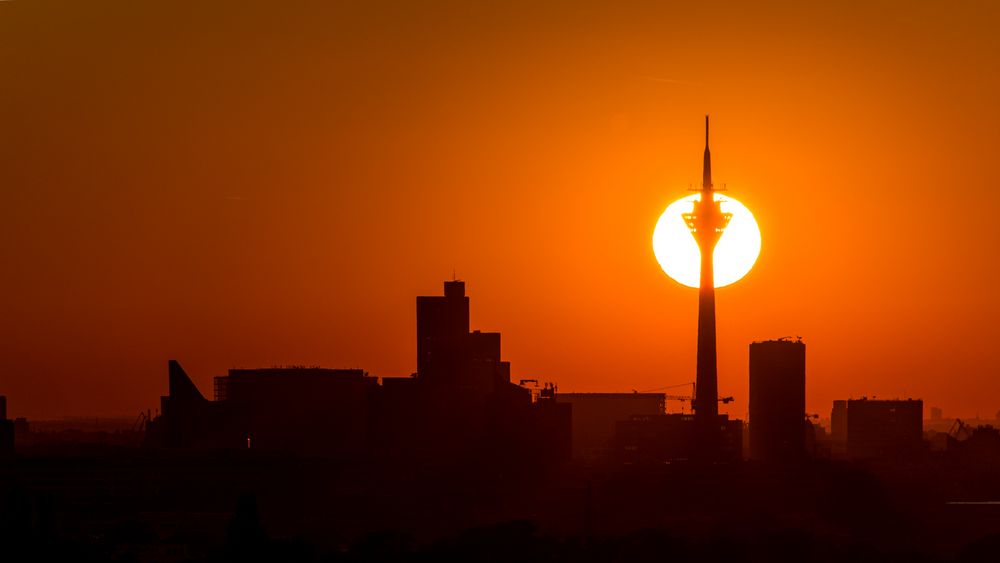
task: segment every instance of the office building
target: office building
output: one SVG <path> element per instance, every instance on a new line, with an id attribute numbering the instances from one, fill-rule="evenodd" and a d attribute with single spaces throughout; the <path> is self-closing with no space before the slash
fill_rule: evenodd
<path id="1" fill-rule="evenodd" d="M 805 437 L 807 423 L 805 405 L 805 345 L 799 340 L 780 339 L 750 344 L 749 373 L 749 439 L 751 459 L 776 462 L 802 459 L 806 455 Z"/>
<path id="2" fill-rule="evenodd" d="M 566 404 L 572 406 L 572 458 L 588 461 L 596 461 L 610 458 L 617 422 L 630 420 L 633 416 L 660 415 L 665 411 L 665 395 L 661 393 L 557 393 L 555 399 L 557 403 Z"/>
<path id="3" fill-rule="evenodd" d="M 847 425 L 846 445 L 847 455 L 853 459 L 866 458 L 896 459 L 915 456 L 923 452 L 923 401 L 911 399 L 901 400 L 879 400 L 863 398 L 847 400 L 846 405 Z"/>

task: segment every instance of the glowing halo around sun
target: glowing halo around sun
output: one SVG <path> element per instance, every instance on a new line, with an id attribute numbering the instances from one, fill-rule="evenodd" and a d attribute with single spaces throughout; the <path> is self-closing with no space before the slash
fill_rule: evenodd
<path id="1" fill-rule="evenodd" d="M 659 219 L 653 233 L 653 243 L 654 255 L 665 273 L 680 284 L 694 288 L 700 287 L 700 267 L 701 259 L 698 246 L 682 215 L 691 212 L 695 201 L 700 201 L 701 194 L 694 194 L 678 200 L 669 205 Z M 761 236 L 757 222 L 748 208 L 732 197 L 717 193 L 713 197 L 721 203 L 722 212 L 732 213 L 732 217 L 714 251 L 714 275 L 715 287 L 722 287 L 740 280 L 751 270 L 759 255 L 761 247 Z"/>

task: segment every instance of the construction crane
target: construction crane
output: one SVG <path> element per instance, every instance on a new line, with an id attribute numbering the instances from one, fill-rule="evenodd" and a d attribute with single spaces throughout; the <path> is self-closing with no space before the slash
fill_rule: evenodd
<path id="1" fill-rule="evenodd" d="M 973 429 L 967 424 L 957 417 L 949 429 L 947 434 L 956 440 L 962 440 L 963 435 L 965 440 L 972 436 Z"/>
<path id="2" fill-rule="evenodd" d="M 671 400 L 682 401 L 691 405 L 691 409 L 693 413 L 694 407 L 694 396 L 678 395 L 668 395 L 670 394 L 664 396 L 665 400 Z M 720 403 L 727 404 L 734 401 L 734 399 L 731 395 L 727 397 L 718 397 L 718 400 Z M 683 413 L 683 407 L 682 410 Z"/>
<path id="3" fill-rule="evenodd" d="M 665 400 L 673 400 L 686 402 L 692 405 L 692 412 L 693 410 L 693 404 L 696 393 L 696 382 L 688 382 L 686 383 L 671 385 L 644 391 L 641 393 L 646 393 L 682 387 L 691 386 L 691 395 L 681 395 L 665 394 L 664 396 Z M 734 398 L 730 396 L 725 397 L 719 396 L 717 400 L 721 403 L 726 404 L 734 402 Z M 639 393 L 640 391 L 633 389 L 633 393 Z"/>
<path id="4" fill-rule="evenodd" d="M 147 431 L 148 426 L 152 419 L 149 410 L 145 411 L 141 411 L 136 419 L 133 423 L 130 430 L 134 433 L 139 433 Z"/>
<path id="5" fill-rule="evenodd" d="M 665 395 L 665 400 L 673 400 L 689 402 L 693 402 L 694 398 L 693 396 L 681 395 Z M 726 404 L 734 401 L 734 397 L 730 396 L 724 397 L 719 396 L 717 400 L 721 403 Z"/>

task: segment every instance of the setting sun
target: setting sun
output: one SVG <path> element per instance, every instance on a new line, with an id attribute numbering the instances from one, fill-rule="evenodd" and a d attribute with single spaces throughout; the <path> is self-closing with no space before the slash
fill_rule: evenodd
<path id="1" fill-rule="evenodd" d="M 694 202 L 700 200 L 701 194 L 695 194 L 680 199 L 669 205 L 659 219 L 653 233 L 653 247 L 655 256 L 664 272 L 680 284 L 694 288 L 699 287 L 700 255 L 698 246 L 682 215 L 691 212 Z M 758 225 L 749 209 L 734 198 L 716 193 L 714 198 L 721 203 L 722 212 L 732 213 L 732 217 L 716 247 L 714 254 L 714 273 L 715 287 L 722 287 L 738 281 L 748 273 L 758 258 L 761 246 L 761 237 Z"/>

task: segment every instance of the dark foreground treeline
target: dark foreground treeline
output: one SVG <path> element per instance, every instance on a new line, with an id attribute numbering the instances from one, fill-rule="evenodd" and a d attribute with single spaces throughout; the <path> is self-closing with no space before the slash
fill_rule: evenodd
<path id="1" fill-rule="evenodd" d="M 629 468 L 565 467 L 546 471 L 468 463 L 445 466 L 365 466 L 337 461 L 221 455 L 164 456 L 133 451 L 84 456 L 41 456 L 0 461 L 0 561 L 274 561 L 385 562 L 512 561 L 580 562 L 763 561 L 827 562 L 904 561 L 1000 561 L 1000 505 L 980 503 L 1000 499 L 1000 472 L 995 464 L 965 464 L 942 458 L 878 465 L 817 462 L 778 467 L 750 463 Z"/>
<path id="2" fill-rule="evenodd" d="M 1000 551 L 1000 533 L 971 542 L 952 557 L 944 557 L 902 545 L 891 548 L 844 538 L 816 537 L 797 529 L 758 535 L 717 535 L 701 538 L 687 538 L 662 529 L 647 529 L 616 537 L 557 538 L 540 534 L 532 521 L 516 521 L 470 529 L 451 537 L 423 544 L 400 532 L 375 532 L 360 538 L 350 545 L 335 549 L 323 548 L 307 539 L 273 539 L 244 517 L 236 516 L 224 539 L 217 544 L 201 545 L 180 537 L 162 538 L 140 521 L 123 522 L 110 529 L 106 536 L 88 541 L 71 540 L 8 528 L 3 535 L 3 561 L 47 562 L 51 561 L 114 562 L 165 561 L 383 563 L 500 562 L 551 563 L 612 562 L 805 562 L 995 562 Z"/>

